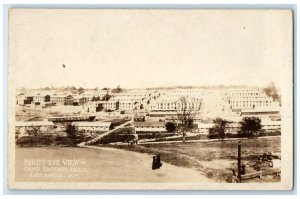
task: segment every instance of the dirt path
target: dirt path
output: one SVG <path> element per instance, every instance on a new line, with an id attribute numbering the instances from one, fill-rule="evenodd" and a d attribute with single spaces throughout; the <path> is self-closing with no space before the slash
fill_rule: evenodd
<path id="1" fill-rule="evenodd" d="M 130 176 L 135 176 L 132 178 L 137 178 L 142 181 L 145 180 L 153 182 L 196 182 L 200 183 L 207 182 L 214 182 L 198 172 L 192 169 L 185 168 L 174 166 L 170 164 L 163 162 L 163 166 L 157 170 L 151 170 L 152 161 L 152 157 L 151 155 L 128 151 L 120 149 L 103 147 L 89 146 L 84 146 L 87 148 L 94 149 L 107 152 L 113 155 L 117 154 L 126 159 L 121 161 L 128 161 L 128 163 L 124 166 L 123 170 L 127 170 Z"/>
<path id="2" fill-rule="evenodd" d="M 17 181 L 37 181 L 60 182 L 64 181 L 73 182 L 154 182 L 191 182 L 189 183 L 197 182 L 201 183 L 214 182 L 192 169 L 184 168 L 171 165 L 163 162 L 163 166 L 157 170 L 152 170 L 152 156 L 145 154 L 110 148 L 87 146 L 88 148 L 51 147 L 31 148 L 16 148 L 16 171 Z M 24 165 L 25 160 L 31 160 L 29 159 L 40 160 L 57 160 L 61 161 L 66 160 L 79 160 L 82 164 L 81 166 L 86 172 L 75 175 L 71 178 L 67 178 L 58 176 L 54 177 L 30 177 L 30 174 L 35 174 L 40 173 L 45 174 L 51 174 L 51 172 L 40 172 L 25 172 L 24 169 L 28 166 Z"/>

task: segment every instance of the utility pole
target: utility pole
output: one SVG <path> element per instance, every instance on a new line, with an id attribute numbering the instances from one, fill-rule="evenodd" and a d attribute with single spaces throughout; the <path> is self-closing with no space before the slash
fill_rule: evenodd
<path id="1" fill-rule="evenodd" d="M 240 184 L 242 180 L 241 177 L 241 141 L 239 141 L 238 144 L 238 180 Z"/>

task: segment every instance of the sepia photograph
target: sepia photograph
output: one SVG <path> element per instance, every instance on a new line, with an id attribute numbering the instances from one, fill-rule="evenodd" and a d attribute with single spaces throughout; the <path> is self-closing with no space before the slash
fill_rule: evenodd
<path id="1" fill-rule="evenodd" d="M 31 189 L 162 190 L 290 190 L 293 186 L 293 12 L 287 9 L 31 9 L 13 8 L 9 10 L 8 81 L 8 179 L 10 189 Z"/>

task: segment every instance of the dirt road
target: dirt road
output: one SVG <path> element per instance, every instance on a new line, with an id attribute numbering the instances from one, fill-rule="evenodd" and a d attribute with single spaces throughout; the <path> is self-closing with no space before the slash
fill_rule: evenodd
<path id="1" fill-rule="evenodd" d="M 64 182 L 68 181 L 81 182 L 197 182 L 201 183 L 212 182 L 211 180 L 202 175 L 198 172 L 192 169 L 177 167 L 163 162 L 163 166 L 157 170 L 152 171 L 152 156 L 118 149 L 94 147 L 84 148 L 52 147 L 45 147 L 41 148 L 16 148 L 16 181 L 35 181 Z M 71 160 L 72 165 L 66 164 L 65 166 L 66 160 Z"/>

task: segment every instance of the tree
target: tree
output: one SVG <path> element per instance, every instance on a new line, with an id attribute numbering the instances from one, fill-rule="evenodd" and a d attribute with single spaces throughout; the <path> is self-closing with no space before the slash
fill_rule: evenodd
<path id="1" fill-rule="evenodd" d="M 119 86 L 121 85 L 117 86 L 117 88 L 112 89 L 112 91 L 110 92 L 115 93 L 120 93 L 124 90 Z"/>
<path id="2" fill-rule="evenodd" d="M 279 102 L 280 105 L 281 103 L 281 95 L 279 93 L 277 88 L 276 87 L 274 82 L 271 82 L 269 86 L 263 89 L 263 90 L 267 96 L 274 98 L 272 99 Z"/>
<path id="3" fill-rule="evenodd" d="M 172 122 L 167 122 L 165 125 L 167 132 L 172 133 L 170 132 L 175 132 L 177 128 L 177 127 L 176 123 Z"/>
<path id="4" fill-rule="evenodd" d="M 183 137 L 183 142 L 185 142 L 186 133 L 192 129 L 194 128 L 194 125 L 193 124 L 195 116 L 199 113 L 201 106 L 201 102 L 199 101 L 194 101 L 194 103 L 190 103 L 192 102 L 186 98 L 188 97 L 181 97 L 177 105 L 177 115 L 179 122 L 178 128 L 180 133 L 182 133 Z"/>
<path id="5" fill-rule="evenodd" d="M 78 93 L 81 94 L 85 92 L 85 89 L 81 87 L 78 89 Z"/>
<path id="6" fill-rule="evenodd" d="M 103 95 L 102 101 L 108 101 L 112 96 L 107 93 L 104 97 Z"/>
<path id="7" fill-rule="evenodd" d="M 216 137 L 220 140 L 224 140 L 226 131 L 226 127 L 227 128 L 229 123 L 232 123 L 224 119 L 220 118 L 217 118 L 213 120 L 214 125 L 213 127 L 209 129 L 209 137 L 213 138 Z"/>
<path id="8" fill-rule="evenodd" d="M 77 90 L 76 87 L 73 86 L 69 89 L 74 92 Z"/>
<path id="9" fill-rule="evenodd" d="M 77 143 L 77 137 L 78 129 L 74 126 L 71 124 L 67 124 L 66 128 L 65 132 L 66 131 L 67 136 L 70 140 L 72 145 L 76 145 Z"/>
<path id="10" fill-rule="evenodd" d="M 53 139 L 51 128 L 52 127 L 43 127 L 35 126 L 31 126 L 26 129 L 26 133 L 27 133 L 30 138 L 31 136 L 30 146 L 38 146 L 51 144 Z"/>
<path id="11" fill-rule="evenodd" d="M 262 127 L 261 123 L 261 119 L 256 117 L 244 117 L 241 122 L 239 122 L 241 126 L 240 129 L 241 130 L 237 133 L 242 137 L 244 137 L 253 138 L 255 134 L 258 134 Z"/>

